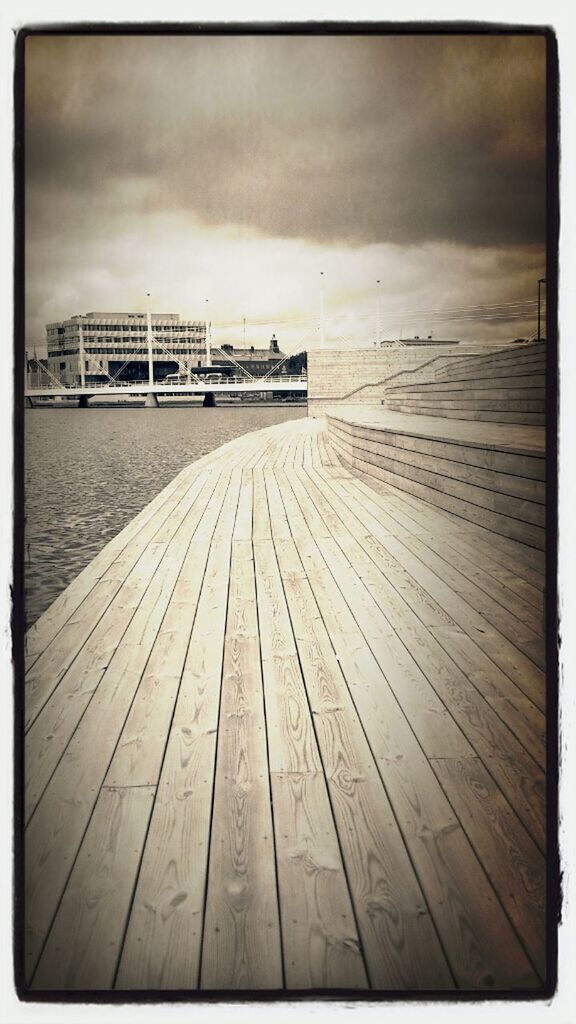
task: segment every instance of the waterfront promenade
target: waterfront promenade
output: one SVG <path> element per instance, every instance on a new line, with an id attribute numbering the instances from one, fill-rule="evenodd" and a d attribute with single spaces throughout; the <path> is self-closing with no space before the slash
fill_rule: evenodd
<path id="1" fill-rule="evenodd" d="M 478 525 L 340 461 L 323 419 L 306 419 L 247 434 L 187 467 L 96 557 L 30 630 L 27 640 L 25 783 L 26 856 L 25 953 L 27 980 L 33 990 L 429 990 L 533 990 L 545 980 L 545 733 L 543 552 Z"/>

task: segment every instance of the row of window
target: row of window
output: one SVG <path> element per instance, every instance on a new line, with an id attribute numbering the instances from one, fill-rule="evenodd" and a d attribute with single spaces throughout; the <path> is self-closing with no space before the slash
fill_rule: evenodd
<path id="1" fill-rule="evenodd" d="M 92 348 L 92 346 L 84 348 L 84 352 L 88 355 L 122 355 L 125 359 L 127 355 L 137 354 L 140 358 L 147 357 L 148 349 L 143 347 L 138 353 L 134 353 L 124 348 Z M 195 349 L 190 348 L 170 348 L 170 355 L 187 355 L 204 354 L 204 349 Z M 56 353 L 49 353 L 48 358 L 58 358 L 62 355 L 79 355 L 78 348 L 64 348 Z M 152 355 L 162 355 L 168 357 L 163 348 L 152 348 Z"/>
<path id="2" fill-rule="evenodd" d="M 85 331 L 136 333 L 145 333 L 146 329 L 146 324 L 127 325 L 123 324 L 99 324 L 90 322 L 88 325 L 83 325 Z M 191 325 L 184 324 L 160 325 L 152 323 L 152 330 L 155 332 L 181 332 L 185 331 L 196 334 L 205 332 L 205 327 L 204 323 L 199 323 Z M 78 324 L 68 325 L 64 329 L 67 334 L 78 332 Z M 48 328 L 47 333 L 49 337 L 62 333 L 62 328 Z"/>
<path id="3" fill-rule="evenodd" d="M 146 337 L 141 335 L 139 338 L 117 338 L 113 337 L 109 339 L 90 335 L 84 335 L 84 344 L 97 343 L 104 343 L 108 340 L 116 344 L 122 344 L 131 346 L 136 343 L 143 347 L 147 346 Z M 189 339 L 185 338 L 179 338 L 177 339 L 163 339 L 161 343 L 171 350 L 174 345 L 181 344 L 187 344 L 192 348 L 198 348 L 198 338 L 193 338 Z M 79 341 L 76 342 L 79 348 Z M 69 343 L 71 339 L 67 339 Z"/>
<path id="4" fill-rule="evenodd" d="M 84 346 L 84 352 L 90 354 L 113 355 L 121 355 L 125 357 L 132 354 L 132 348 L 127 349 L 111 347 L 98 347 Z M 204 354 L 204 348 L 189 346 L 185 348 L 170 347 L 169 351 L 170 355 L 185 355 Z M 69 355 L 75 356 L 79 356 L 79 347 L 66 349 L 48 353 L 49 358 L 58 358 Z M 153 347 L 152 351 L 154 355 L 167 355 L 163 349 Z M 142 358 L 147 355 L 147 348 L 142 348 L 139 354 Z"/>
<path id="5" fill-rule="evenodd" d="M 147 344 L 145 336 L 141 336 L 136 338 L 128 337 L 112 337 L 108 338 L 89 335 L 84 335 L 83 341 L 85 345 L 92 343 L 100 343 L 108 341 L 115 343 L 132 347 L 136 344 L 144 348 Z M 200 350 L 200 346 L 204 348 L 202 343 L 203 339 L 183 337 L 185 338 L 170 338 L 162 339 L 162 343 L 171 351 L 174 345 L 183 344 L 188 345 L 191 350 Z M 48 342 L 49 350 L 49 354 L 53 354 L 56 356 L 63 354 L 64 350 L 62 346 L 66 344 L 75 346 L 74 351 L 78 351 L 80 344 L 78 337 L 69 337 L 65 339 L 61 339 L 57 347 L 52 340 Z"/>

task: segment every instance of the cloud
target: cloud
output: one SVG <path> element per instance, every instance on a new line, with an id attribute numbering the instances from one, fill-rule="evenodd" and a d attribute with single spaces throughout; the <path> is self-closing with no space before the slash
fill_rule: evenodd
<path id="1" fill-rule="evenodd" d="M 186 317 L 202 319 L 207 316 L 214 322 L 216 340 L 241 344 L 242 320 L 247 317 L 247 343 L 266 344 L 274 330 L 283 344 L 310 348 L 319 344 L 319 272 L 323 271 L 328 334 L 335 342 L 354 327 L 357 340 L 373 340 L 377 305 L 375 280 L 380 279 L 382 317 L 393 335 L 405 324 L 405 333 L 430 333 L 432 318 L 414 316 L 415 311 L 533 298 L 533 284 L 542 273 L 543 253 L 540 247 L 493 249 L 434 242 L 420 246 L 370 245 L 353 247 L 321 244 L 300 239 L 282 240 L 267 238 L 232 225 L 211 228 L 182 213 L 161 212 L 139 220 L 121 212 L 108 222 L 108 231 L 94 236 L 89 249 L 76 244 L 73 234 L 33 241 L 28 246 L 29 347 L 43 345 L 44 324 L 80 312 L 102 309 L 144 309 L 146 292 L 151 291 L 154 311 L 179 312 Z M 518 336 L 530 328 L 530 323 L 464 322 L 451 324 L 449 337 L 494 341 Z"/>
<path id="2" fill-rule="evenodd" d="M 545 227 L 545 41 L 539 36 L 56 36 L 29 36 L 26 45 L 26 209 L 29 336 L 36 339 L 45 321 L 92 308 L 130 307 L 150 286 L 171 307 L 184 312 L 201 297 L 221 295 L 222 317 L 248 309 L 287 318 L 316 305 L 319 269 L 332 281 L 334 304 L 366 301 L 376 277 L 386 277 L 389 301 L 405 306 L 433 300 L 456 302 L 457 296 L 501 300 L 527 288 L 534 273 L 541 276 Z M 507 282 L 497 277 L 509 256 Z"/>
<path id="3" fill-rule="evenodd" d="M 84 194 L 113 187 L 126 177 L 142 176 L 154 182 L 144 203 L 133 202 L 133 210 L 182 208 L 209 224 L 240 223 L 268 235 L 360 244 L 368 242 L 456 241 L 477 244 L 542 241 L 544 228 L 544 41 L 536 37 L 432 37 L 334 37 L 122 38 L 34 38 L 29 41 L 28 163 L 31 185 L 43 183 Z"/>

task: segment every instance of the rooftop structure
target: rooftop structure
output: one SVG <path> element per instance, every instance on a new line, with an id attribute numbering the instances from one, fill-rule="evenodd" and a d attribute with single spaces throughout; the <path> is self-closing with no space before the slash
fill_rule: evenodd
<path id="1" fill-rule="evenodd" d="M 460 344 L 459 340 L 448 339 L 446 340 L 436 339 L 430 335 L 424 338 L 417 336 L 410 338 L 403 338 L 380 341 L 380 347 L 385 347 L 400 344 L 404 346 L 426 346 L 432 345 L 436 346 L 449 345 L 456 345 Z"/>
<path id="2" fill-rule="evenodd" d="M 255 376 L 267 373 L 273 366 L 284 359 L 284 354 L 280 349 L 275 335 L 273 335 L 267 348 L 258 348 L 254 346 L 238 348 L 231 344 L 223 344 L 220 351 L 214 351 L 214 362 L 222 362 L 220 352 L 229 355 L 233 360 Z"/>

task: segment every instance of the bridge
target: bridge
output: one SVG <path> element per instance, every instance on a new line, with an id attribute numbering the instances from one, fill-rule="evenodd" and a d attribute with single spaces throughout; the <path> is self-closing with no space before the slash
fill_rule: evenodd
<path id="1" fill-rule="evenodd" d="M 105 398 L 109 396 L 144 396 L 148 407 L 156 407 L 158 403 L 158 396 L 180 395 L 241 394 L 268 392 L 269 393 L 289 393 L 298 392 L 307 396 L 307 375 L 284 375 L 256 377 L 246 375 L 240 376 L 231 376 L 216 382 L 193 375 L 190 380 L 179 382 L 163 380 L 157 381 L 111 381 L 71 385 L 56 381 L 42 385 L 28 385 L 25 389 L 25 396 L 29 405 L 34 398 L 79 398 L 81 406 L 85 407 L 89 398 Z"/>

